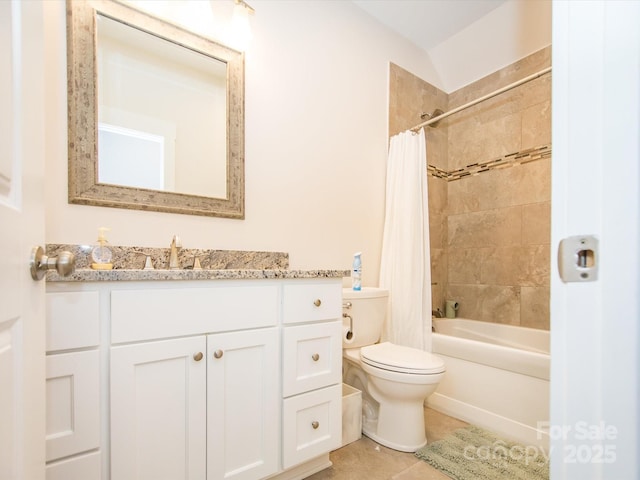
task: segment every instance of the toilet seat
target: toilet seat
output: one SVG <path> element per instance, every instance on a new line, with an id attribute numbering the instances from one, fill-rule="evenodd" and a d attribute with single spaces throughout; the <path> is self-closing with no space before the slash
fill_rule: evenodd
<path id="1" fill-rule="evenodd" d="M 439 374 L 445 371 L 445 365 L 442 359 L 430 353 L 414 348 L 398 345 L 388 342 L 368 346 L 360 348 L 360 356 L 362 362 L 373 367 L 395 372 L 399 373 L 423 375 Z"/>

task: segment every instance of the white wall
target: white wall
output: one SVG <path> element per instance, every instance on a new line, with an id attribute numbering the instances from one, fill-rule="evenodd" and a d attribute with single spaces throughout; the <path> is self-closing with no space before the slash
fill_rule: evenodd
<path id="1" fill-rule="evenodd" d="M 442 80 L 442 88 L 447 92 L 453 92 L 551 44 L 551 0 L 510 0 L 451 37 L 429 51 L 430 57 Z"/>
<path id="2" fill-rule="evenodd" d="M 47 46 L 51 61 L 48 72 L 47 139 L 46 239 L 48 243 L 90 243 L 96 240 L 98 226 L 111 227 L 110 240 L 113 244 L 168 247 L 173 234 L 180 234 L 185 248 L 273 250 L 289 252 L 292 268 L 350 268 L 352 252 L 363 250 L 364 285 L 377 285 L 383 219 L 387 144 L 388 62 L 392 61 L 433 83 L 439 82 L 427 54 L 385 29 L 350 2 L 276 1 L 255 2 L 256 14 L 252 17 L 253 37 L 246 59 L 246 220 L 235 220 L 67 204 L 66 75 L 64 3 L 60 0 L 47 19 Z"/>

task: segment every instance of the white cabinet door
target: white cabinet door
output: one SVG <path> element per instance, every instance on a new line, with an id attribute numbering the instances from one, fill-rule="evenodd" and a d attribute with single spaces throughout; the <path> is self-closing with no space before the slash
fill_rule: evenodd
<path id="1" fill-rule="evenodd" d="M 83 452 L 99 447 L 100 440 L 99 375 L 99 352 L 95 350 L 53 355 L 47 356 L 46 401 L 46 460 L 49 461 Z"/>
<path id="2" fill-rule="evenodd" d="M 206 472 L 206 337 L 201 336 L 115 347 L 111 348 L 111 480 L 204 480 Z"/>
<path id="3" fill-rule="evenodd" d="M 273 328 L 217 334 L 208 336 L 208 403 L 207 480 L 233 479 L 238 480 L 253 480 L 266 477 L 278 470 L 279 447 L 280 443 L 279 430 L 280 421 L 278 380 L 279 376 L 278 345 L 278 330 Z"/>

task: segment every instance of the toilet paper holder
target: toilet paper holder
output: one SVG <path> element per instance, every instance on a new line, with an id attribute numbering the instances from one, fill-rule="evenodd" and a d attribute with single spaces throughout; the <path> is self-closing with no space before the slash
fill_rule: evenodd
<path id="1" fill-rule="evenodd" d="M 343 313 L 342 316 L 349 319 L 349 328 L 346 334 L 346 339 L 350 341 L 353 336 L 353 320 L 351 316 L 346 313 Z"/>

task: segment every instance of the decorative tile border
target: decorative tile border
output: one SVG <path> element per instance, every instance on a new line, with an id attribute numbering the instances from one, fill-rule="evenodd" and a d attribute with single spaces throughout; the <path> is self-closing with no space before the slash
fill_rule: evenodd
<path id="1" fill-rule="evenodd" d="M 511 167 L 551 157 L 551 144 L 538 147 L 536 147 L 518 152 L 508 154 L 502 157 L 488 161 L 471 164 L 463 168 L 447 171 L 438 168 L 432 165 L 427 164 L 427 175 L 445 180 L 448 182 L 462 179 L 463 178 L 494 170 Z"/>

